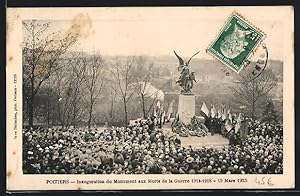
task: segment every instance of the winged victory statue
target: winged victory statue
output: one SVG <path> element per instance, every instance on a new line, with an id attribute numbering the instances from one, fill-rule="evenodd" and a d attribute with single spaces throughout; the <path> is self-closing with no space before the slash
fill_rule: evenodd
<path id="1" fill-rule="evenodd" d="M 196 82 L 194 72 L 190 72 L 189 68 L 189 64 L 193 57 L 197 55 L 200 51 L 199 51 L 192 56 L 190 58 L 186 63 L 174 50 L 174 52 L 179 61 L 179 64 L 178 68 L 177 68 L 180 73 L 181 74 L 179 78 L 176 82 L 182 88 L 181 93 L 182 94 L 192 94 L 191 90 L 193 87 L 193 82 Z"/>

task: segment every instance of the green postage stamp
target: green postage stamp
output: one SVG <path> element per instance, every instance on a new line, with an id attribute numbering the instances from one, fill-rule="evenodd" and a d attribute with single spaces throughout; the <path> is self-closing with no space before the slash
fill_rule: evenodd
<path id="1" fill-rule="evenodd" d="M 229 20 L 216 38 L 206 51 L 236 72 L 238 73 L 242 70 L 244 62 L 255 49 L 259 43 L 263 40 L 264 36 L 265 36 L 263 32 L 256 28 L 236 13 L 233 13 Z"/>

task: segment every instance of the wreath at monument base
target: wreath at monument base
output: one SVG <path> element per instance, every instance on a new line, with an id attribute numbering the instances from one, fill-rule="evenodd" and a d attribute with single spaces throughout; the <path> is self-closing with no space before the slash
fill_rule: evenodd
<path id="1" fill-rule="evenodd" d="M 174 133 L 179 134 L 179 136 L 184 137 L 192 136 L 203 137 L 208 135 L 208 130 L 204 124 L 204 122 L 199 121 L 195 116 L 191 119 L 191 123 L 189 124 L 185 124 L 178 119 L 173 122 L 172 125 L 172 129 Z"/>

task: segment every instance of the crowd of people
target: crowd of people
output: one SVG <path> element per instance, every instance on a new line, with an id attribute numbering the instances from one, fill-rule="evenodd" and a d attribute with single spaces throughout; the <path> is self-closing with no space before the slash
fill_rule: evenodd
<path id="1" fill-rule="evenodd" d="M 140 121 L 128 127 L 110 127 L 103 130 L 82 128 L 72 128 L 68 129 L 54 128 L 45 129 L 45 128 L 23 129 L 23 172 L 26 174 L 231 174 L 279 174 L 283 173 L 283 127 L 280 125 L 274 125 L 257 122 L 259 121 L 252 122 L 249 128 L 249 132 L 245 139 L 241 140 L 233 145 L 219 149 L 211 148 L 206 148 L 194 149 L 191 145 L 187 148 L 182 147 L 179 134 L 170 137 L 164 134 L 164 130 L 153 125 L 153 121 L 150 119 Z"/>

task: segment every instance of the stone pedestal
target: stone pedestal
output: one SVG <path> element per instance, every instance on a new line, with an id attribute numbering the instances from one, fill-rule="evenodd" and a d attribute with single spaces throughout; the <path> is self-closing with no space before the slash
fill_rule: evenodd
<path id="1" fill-rule="evenodd" d="M 185 124 L 189 124 L 191 123 L 191 119 L 194 115 L 195 117 L 195 96 L 193 95 L 185 95 L 181 94 L 179 95 L 178 110 L 179 120 Z"/>

